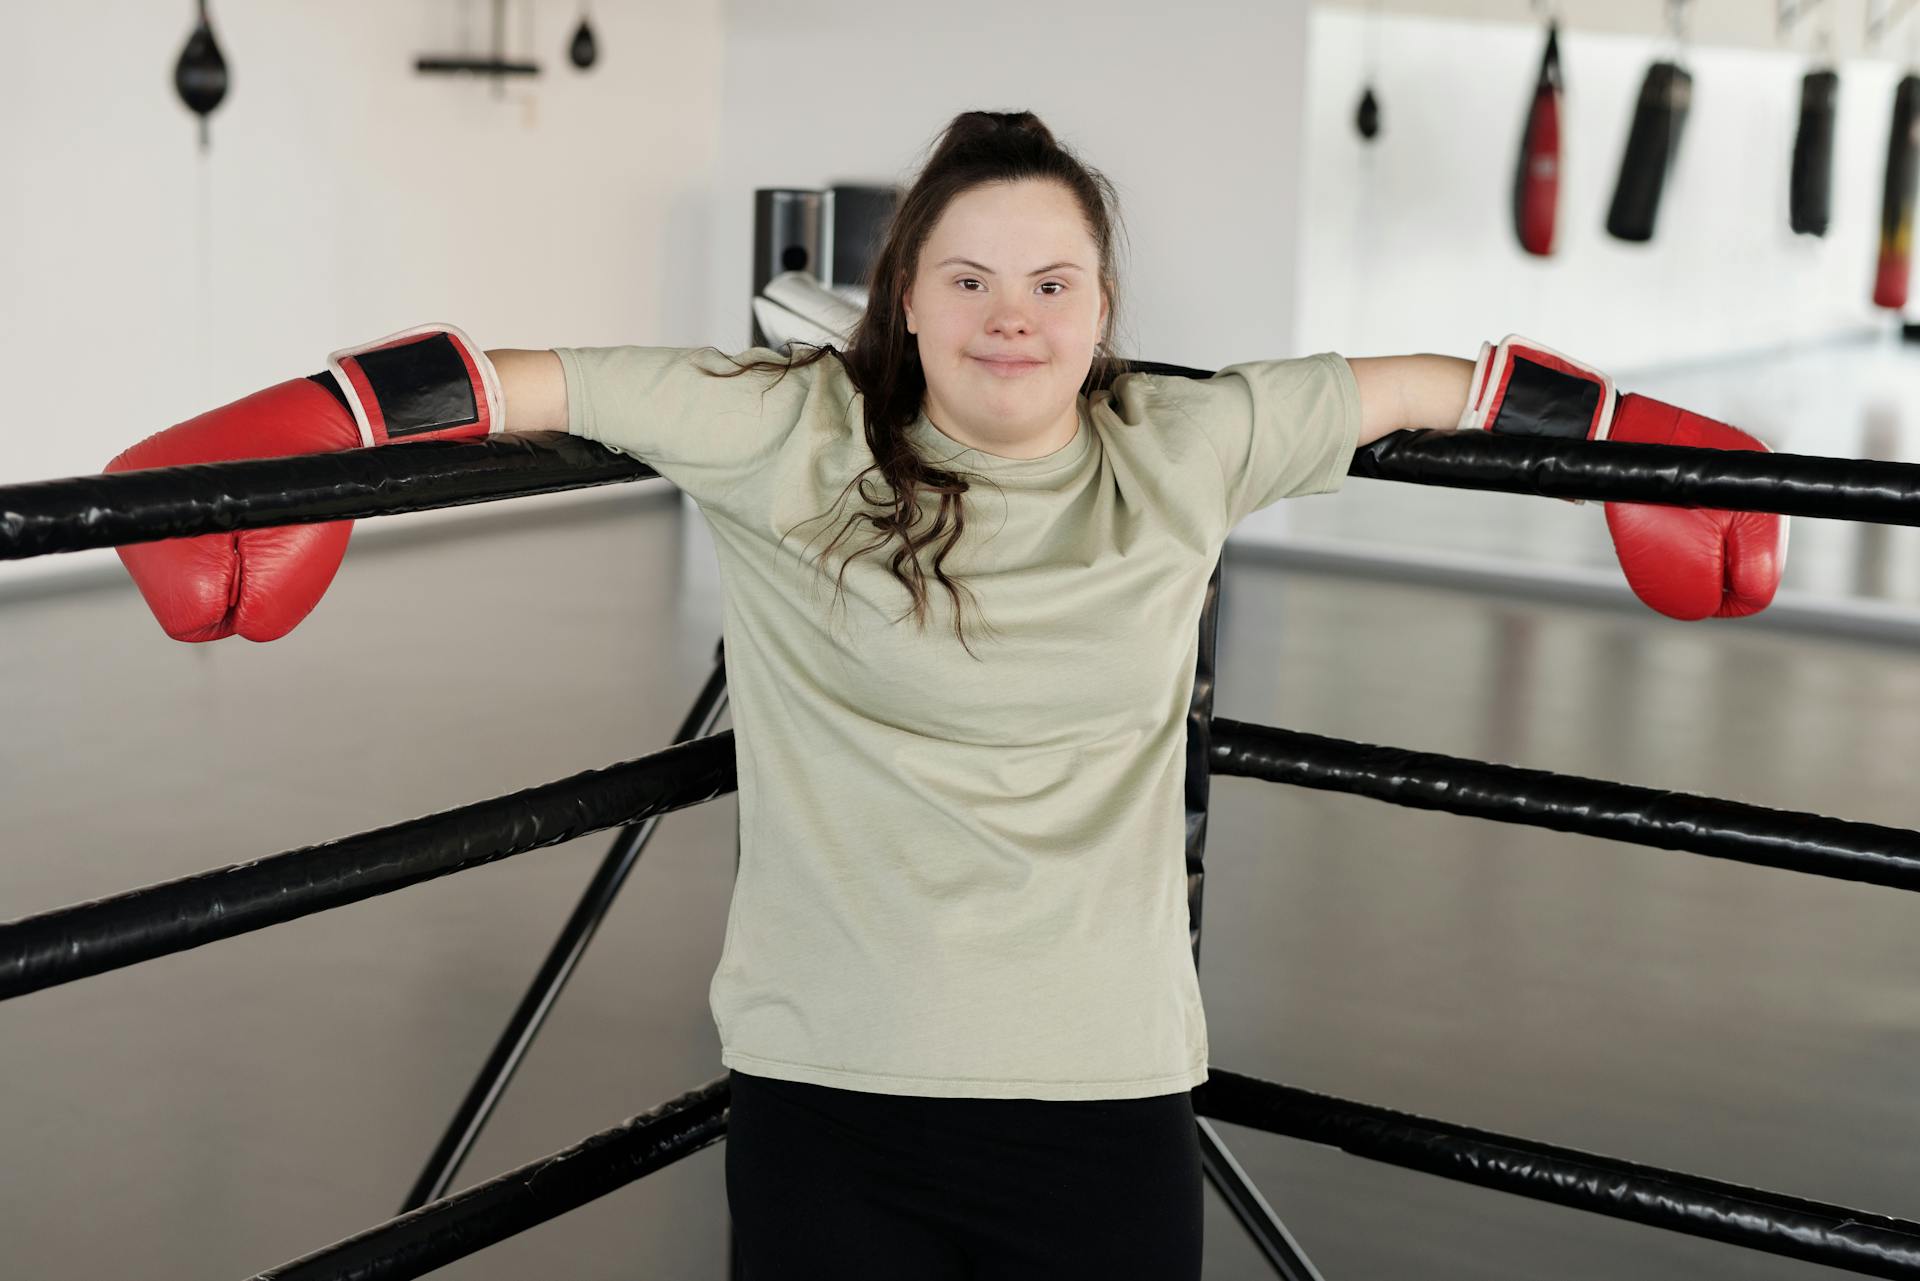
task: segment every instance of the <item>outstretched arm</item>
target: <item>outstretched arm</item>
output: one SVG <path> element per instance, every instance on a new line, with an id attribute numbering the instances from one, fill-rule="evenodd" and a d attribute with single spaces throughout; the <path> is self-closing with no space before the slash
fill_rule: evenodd
<path id="1" fill-rule="evenodd" d="M 1476 363 L 1429 355 L 1350 361 L 1360 393 L 1363 444 L 1398 428 L 1480 429 L 1520 437 L 1733 450 L 1766 450 L 1765 443 L 1732 426 L 1650 398 L 1617 392 L 1610 377 L 1566 355 L 1514 334 L 1497 343 L 1484 343 Z M 1635 593 L 1651 607 L 1674 618 L 1735 617 L 1765 608 L 1779 584 L 1786 551 L 1787 518 L 1770 513 L 1616 501 L 1606 503 L 1606 519 L 1626 576 Z M 1475 397 L 1470 414 L 1465 399 Z"/>
<path id="2" fill-rule="evenodd" d="M 496 369 L 504 403 L 502 432 L 525 432 L 546 430 L 563 431 L 568 430 L 568 405 L 566 383 L 559 359 L 552 350 L 496 349 L 486 353 Z"/>
<path id="3" fill-rule="evenodd" d="M 1362 447 L 1396 430 L 1412 428 L 1454 429 L 1465 409 L 1474 361 L 1433 354 L 1417 355 L 1347 359 L 1359 390 L 1361 417 L 1359 443 Z"/>

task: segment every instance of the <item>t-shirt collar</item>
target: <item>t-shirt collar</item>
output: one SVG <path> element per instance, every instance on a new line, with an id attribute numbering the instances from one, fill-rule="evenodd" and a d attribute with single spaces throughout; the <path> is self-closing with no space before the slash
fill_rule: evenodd
<path id="1" fill-rule="evenodd" d="M 1094 431 L 1084 397 L 1077 400 L 1078 424 L 1074 439 L 1052 452 L 1039 457 L 1023 459 L 1007 458 L 965 445 L 940 431 L 922 410 L 908 428 L 909 438 L 922 447 L 921 453 L 937 465 L 992 475 L 996 480 L 1041 478 L 1077 466 L 1089 452 Z"/>

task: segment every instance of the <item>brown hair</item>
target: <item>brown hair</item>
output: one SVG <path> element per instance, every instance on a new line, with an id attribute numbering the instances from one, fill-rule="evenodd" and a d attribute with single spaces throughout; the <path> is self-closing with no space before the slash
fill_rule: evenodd
<path id="1" fill-rule="evenodd" d="M 924 630 L 929 600 L 919 550 L 946 536 L 931 562 L 933 575 L 953 599 L 955 635 L 966 649 L 959 586 L 941 567 L 966 528 L 963 497 L 975 476 L 934 466 L 916 454 L 904 431 L 919 414 L 927 386 L 915 342 L 905 327 L 904 297 L 913 280 L 921 251 L 942 214 L 955 198 L 982 185 L 1032 180 L 1058 182 L 1077 200 L 1098 253 L 1098 275 L 1109 312 L 1081 395 L 1106 388 L 1125 367 L 1111 349 L 1120 304 L 1117 268 L 1122 235 L 1116 192 L 1106 176 L 1081 162 L 1034 114 L 969 111 L 954 118 L 935 143 L 932 154 L 896 209 L 871 271 L 867 309 L 842 352 L 828 345 L 782 363 L 759 361 L 738 366 L 727 378 L 749 370 L 801 368 L 831 355 L 839 359 L 864 400 L 864 433 L 875 461 L 847 483 L 825 520 L 857 485 L 861 498 L 876 510 L 851 513 L 819 558 L 822 563 L 857 526 L 867 525 L 877 537 L 845 557 L 836 580 L 836 601 L 850 560 L 899 539 L 888 566 L 911 596 L 911 614 Z M 892 495 L 873 494 L 862 478 L 877 470 Z M 937 512 L 923 519 L 922 493 L 939 496 Z"/>

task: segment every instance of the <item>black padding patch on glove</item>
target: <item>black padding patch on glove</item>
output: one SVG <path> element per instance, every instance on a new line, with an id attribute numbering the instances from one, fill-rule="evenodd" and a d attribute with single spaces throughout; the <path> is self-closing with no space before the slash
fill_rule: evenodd
<path id="1" fill-rule="evenodd" d="M 1602 389 L 1600 383 L 1553 369 L 1515 355 L 1494 430 L 1502 433 L 1561 438 L 1585 439 L 1594 421 Z"/>
<path id="2" fill-rule="evenodd" d="M 438 334 L 385 349 L 366 352 L 354 357 L 368 381 L 383 418 L 389 440 L 475 423 L 479 418 L 472 377 L 450 335 Z"/>

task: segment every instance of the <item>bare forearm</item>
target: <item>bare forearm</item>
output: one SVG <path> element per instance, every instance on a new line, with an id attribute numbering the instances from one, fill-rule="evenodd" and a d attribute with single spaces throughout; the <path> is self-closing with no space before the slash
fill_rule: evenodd
<path id="1" fill-rule="evenodd" d="M 1364 445 L 1394 431 L 1409 428 L 1454 429 L 1464 412 L 1474 361 L 1431 353 L 1391 357 L 1347 358 L 1360 392 L 1361 414 L 1360 445 Z"/>
<path id="2" fill-rule="evenodd" d="M 566 431 L 568 426 L 568 401 L 564 375 L 558 356 L 551 350 L 497 349 L 485 353 L 496 368 L 505 405 L 503 432 L 525 432 L 547 430 Z"/>

